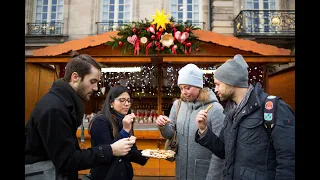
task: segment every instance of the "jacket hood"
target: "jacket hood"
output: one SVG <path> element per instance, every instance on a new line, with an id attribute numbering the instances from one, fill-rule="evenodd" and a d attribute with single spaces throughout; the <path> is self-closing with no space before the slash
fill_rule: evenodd
<path id="1" fill-rule="evenodd" d="M 201 89 L 197 99 L 196 100 L 193 104 L 193 109 L 197 109 L 201 106 L 211 103 L 216 102 L 218 102 L 218 100 L 215 94 L 212 90 L 212 89 L 206 87 Z M 182 94 L 181 93 L 181 98 L 184 102 L 184 98 Z"/>

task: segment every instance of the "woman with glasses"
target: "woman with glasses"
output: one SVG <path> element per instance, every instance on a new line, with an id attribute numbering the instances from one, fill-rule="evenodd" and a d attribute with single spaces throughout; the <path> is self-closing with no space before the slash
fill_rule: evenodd
<path id="1" fill-rule="evenodd" d="M 118 85 L 111 88 L 108 93 L 105 100 L 102 110 L 96 114 L 92 120 L 89 125 L 89 132 L 91 136 L 91 145 L 94 146 L 107 143 L 110 144 L 119 140 L 120 139 L 128 137 L 134 137 L 133 129 L 133 125 L 135 114 L 133 113 L 129 113 L 132 102 L 132 100 L 129 93 L 125 87 Z M 141 150 L 138 150 L 136 144 L 134 144 L 130 152 L 126 156 L 118 157 L 114 156 L 112 165 L 102 165 L 91 169 L 91 180 L 104 180 L 108 174 L 107 179 L 126 180 L 133 180 L 133 169 L 131 163 L 132 162 L 142 165 L 142 166 L 146 164 L 148 158 L 141 155 Z"/>

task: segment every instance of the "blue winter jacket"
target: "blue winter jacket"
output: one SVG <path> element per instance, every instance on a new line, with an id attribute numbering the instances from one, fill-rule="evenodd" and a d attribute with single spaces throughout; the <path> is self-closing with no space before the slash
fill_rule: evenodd
<path id="1" fill-rule="evenodd" d="M 196 136 L 196 142 L 210 149 L 216 155 L 221 158 L 225 158 L 225 162 L 223 176 L 223 180 L 236 180 L 240 179 L 255 180 L 291 180 L 295 179 L 295 118 L 292 110 L 283 100 L 279 99 L 276 108 L 276 123 L 271 134 L 270 139 L 263 124 L 263 114 L 265 99 L 268 95 L 263 90 L 260 83 L 257 83 L 250 95 L 246 105 L 242 110 L 237 118 L 233 120 L 230 114 L 226 114 L 224 125 L 219 137 L 212 133 L 210 127 L 204 137 L 200 138 L 197 131 Z"/>

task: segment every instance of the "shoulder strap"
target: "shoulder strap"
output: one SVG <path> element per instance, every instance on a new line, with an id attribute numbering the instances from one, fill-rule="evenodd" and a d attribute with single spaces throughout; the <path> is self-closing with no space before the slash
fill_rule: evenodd
<path id="1" fill-rule="evenodd" d="M 178 115 L 178 114 L 181 104 L 181 99 L 178 100 L 178 103 L 177 107 L 178 105 L 176 112 L 175 118 L 176 122 L 175 120 L 174 130 L 176 130 L 176 126 L 177 122 L 176 123 Z"/>
<path id="2" fill-rule="evenodd" d="M 268 135 L 270 138 L 276 119 L 276 109 L 277 101 L 279 97 L 271 95 L 270 95 L 266 97 L 264 105 L 263 117 L 264 121 L 264 125 L 266 129 Z"/>

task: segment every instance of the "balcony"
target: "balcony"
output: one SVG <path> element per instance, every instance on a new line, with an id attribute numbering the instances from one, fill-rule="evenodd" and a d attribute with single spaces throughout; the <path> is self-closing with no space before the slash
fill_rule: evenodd
<path id="1" fill-rule="evenodd" d="M 28 27 L 27 31 L 27 35 L 62 35 L 63 27 L 63 23 L 59 22 L 51 22 L 47 23 L 27 23 L 27 27 Z"/>
<path id="2" fill-rule="evenodd" d="M 45 22 L 43 23 L 27 23 L 27 32 L 25 38 L 25 43 L 27 44 L 31 43 L 32 44 L 37 43 L 35 44 L 58 43 L 66 42 L 68 37 L 63 35 L 63 23 L 61 22 Z"/>
<path id="3" fill-rule="evenodd" d="M 242 10 L 234 20 L 234 35 L 238 37 L 241 36 L 256 36 L 269 37 L 267 36 L 276 37 L 295 37 L 295 10 Z"/>
<path id="4" fill-rule="evenodd" d="M 96 22 L 97 26 L 97 34 L 101 34 L 105 32 L 117 30 L 116 29 L 119 27 L 124 27 L 124 24 L 134 24 L 131 22 L 126 22 L 128 23 L 120 22 Z M 188 22 L 188 24 L 198 27 L 202 29 L 204 29 L 204 24 L 206 23 L 202 22 Z"/>

